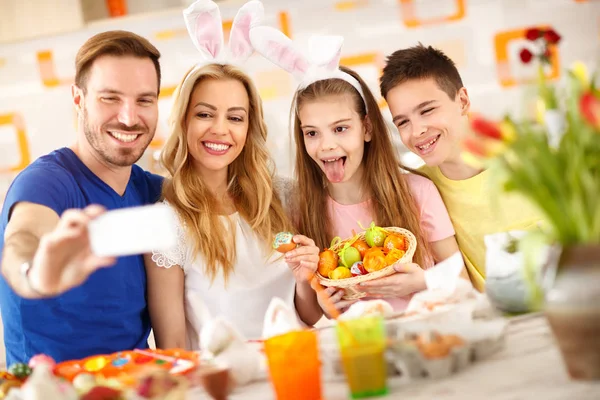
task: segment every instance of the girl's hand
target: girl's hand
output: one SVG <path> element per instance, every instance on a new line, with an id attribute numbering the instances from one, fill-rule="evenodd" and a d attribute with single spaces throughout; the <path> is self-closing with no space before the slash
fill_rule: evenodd
<path id="1" fill-rule="evenodd" d="M 403 297 L 426 289 L 424 270 L 418 264 L 412 263 L 400 264 L 395 266 L 396 273 L 386 277 L 380 278 L 365 282 L 359 284 L 360 290 L 366 292 L 369 297 L 380 298 L 390 298 Z"/>
<path id="2" fill-rule="evenodd" d="M 342 300 L 344 293 L 344 289 L 337 288 L 333 287 L 329 287 L 317 293 L 317 299 L 319 304 L 324 312 L 325 316 L 330 319 L 334 318 L 335 316 L 330 315 L 332 306 L 336 309 L 339 314 L 344 313 L 350 306 L 359 300 Z"/>

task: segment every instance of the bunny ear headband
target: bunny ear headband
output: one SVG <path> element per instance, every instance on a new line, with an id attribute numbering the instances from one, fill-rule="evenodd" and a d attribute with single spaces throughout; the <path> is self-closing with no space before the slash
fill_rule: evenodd
<path id="1" fill-rule="evenodd" d="M 183 11 L 186 27 L 194 45 L 200 54 L 201 60 L 194 68 L 198 68 L 210 63 L 241 65 L 251 56 L 254 50 L 250 42 L 250 29 L 261 23 L 264 15 L 263 4 L 257 0 L 249 1 L 240 8 L 233 22 L 227 48 L 225 48 L 221 14 L 218 5 L 210 0 L 198 0 Z"/>
<path id="2" fill-rule="evenodd" d="M 250 31 L 250 40 L 255 50 L 267 59 L 293 75 L 300 82 L 298 91 L 317 81 L 335 78 L 343 80 L 353 86 L 358 92 L 366 105 L 366 99 L 360 84 L 355 78 L 339 69 L 343 36 L 330 36 L 316 35 L 310 38 L 308 56 L 302 54 L 295 48 L 291 39 L 277 29 L 266 26 L 255 26 Z"/>

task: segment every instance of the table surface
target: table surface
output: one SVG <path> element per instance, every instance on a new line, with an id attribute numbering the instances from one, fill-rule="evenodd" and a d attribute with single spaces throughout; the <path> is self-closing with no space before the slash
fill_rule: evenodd
<path id="1" fill-rule="evenodd" d="M 388 379 L 390 394 L 380 399 L 398 399 L 403 398 L 413 400 L 448 399 L 514 399 L 573 400 L 600 399 L 600 382 L 580 382 L 570 380 L 561 359 L 560 353 L 544 316 L 539 314 L 531 314 L 510 318 L 505 348 L 487 359 L 477 362 L 466 369 L 447 378 L 435 381 L 423 380 L 402 384 L 399 378 Z M 237 389 L 230 395 L 230 400 L 263 400 L 274 399 L 274 394 L 269 382 L 257 382 Z M 324 382 L 324 400 L 345 400 L 349 398 L 347 385 L 343 382 Z M 199 394 L 192 399 L 207 399 L 206 394 Z"/>

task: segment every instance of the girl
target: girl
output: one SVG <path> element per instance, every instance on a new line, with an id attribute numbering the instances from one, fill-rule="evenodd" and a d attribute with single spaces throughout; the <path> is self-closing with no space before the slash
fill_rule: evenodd
<path id="1" fill-rule="evenodd" d="M 439 194 L 432 182 L 422 176 L 410 173 L 398 162 L 388 129 L 373 94 L 357 73 L 347 68 L 338 66 L 342 40 L 329 37 L 314 39 L 310 48 L 321 57 L 311 57 L 327 61 L 319 65 L 313 65 L 290 46 L 289 42 L 276 37 L 269 27 L 260 27 L 250 32 L 255 49 L 277 64 L 300 77 L 302 83 L 295 95 L 292 107 L 294 136 L 296 145 L 296 171 L 298 183 L 298 231 L 313 238 L 320 249 L 328 247 L 333 237 L 347 238 L 359 231 L 373 221 L 378 225 L 403 227 L 414 233 L 418 242 L 413 264 L 403 265 L 395 275 L 360 284 L 370 297 L 386 298 L 397 312 L 405 308 L 412 293 L 425 289 L 424 270 L 456 253 L 458 248 L 450 218 Z M 328 288 L 325 292 L 343 313 L 354 301 L 341 301 L 344 293 L 342 289 Z M 276 40 L 285 51 L 273 51 L 273 44 Z M 324 57 L 328 51 L 332 56 L 328 59 Z"/>
<path id="2" fill-rule="evenodd" d="M 286 195 L 282 189 L 274 186 L 266 144 L 267 135 L 259 94 L 249 77 L 238 68 L 226 63 L 209 63 L 197 66 L 188 73 L 176 91 L 171 119 L 172 133 L 163 151 L 162 161 L 171 179 L 165 182 L 163 193 L 165 201 L 176 211 L 180 221 L 178 247 L 167 253 L 155 253 L 147 259 L 148 301 L 157 347 L 197 349 L 204 311 L 221 316 L 233 323 L 246 338 L 257 339 L 261 337 L 265 312 L 272 298 L 279 297 L 295 308 L 301 320 L 308 325 L 316 323 L 322 314 L 314 292 L 307 281 L 307 270 L 314 274 L 318 260 L 318 248 L 308 237 L 297 235 L 292 239 L 301 246 L 283 255 L 272 251 L 271 244 L 276 233 L 292 229 L 284 208 Z M 197 41 L 211 47 L 210 39 L 202 37 Z M 222 24 L 217 21 L 213 24 L 221 29 Z M 232 32 L 232 37 L 245 38 Z"/>

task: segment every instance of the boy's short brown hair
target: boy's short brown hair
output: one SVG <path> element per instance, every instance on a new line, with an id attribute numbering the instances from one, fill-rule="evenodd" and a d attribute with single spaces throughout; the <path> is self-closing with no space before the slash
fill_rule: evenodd
<path id="1" fill-rule="evenodd" d="M 92 65 L 96 59 L 104 55 L 123 56 L 130 56 L 142 58 L 149 58 L 153 63 L 156 69 L 158 85 L 158 91 L 160 91 L 161 75 L 159 60 L 161 53 L 148 40 L 134 33 L 120 30 L 115 30 L 100 33 L 87 40 L 79 50 L 76 56 L 75 63 L 76 70 L 75 79 L 75 84 L 85 92 L 88 75 Z"/>
<path id="2" fill-rule="evenodd" d="M 462 80 L 454 62 L 441 51 L 430 46 L 426 47 L 420 43 L 418 45 L 409 48 L 398 50 L 387 57 L 385 66 L 380 80 L 380 87 L 381 95 L 385 98 L 390 90 L 396 86 L 407 81 L 433 78 L 441 90 L 448 94 L 451 99 L 455 98 L 457 93 L 463 86 Z"/>

